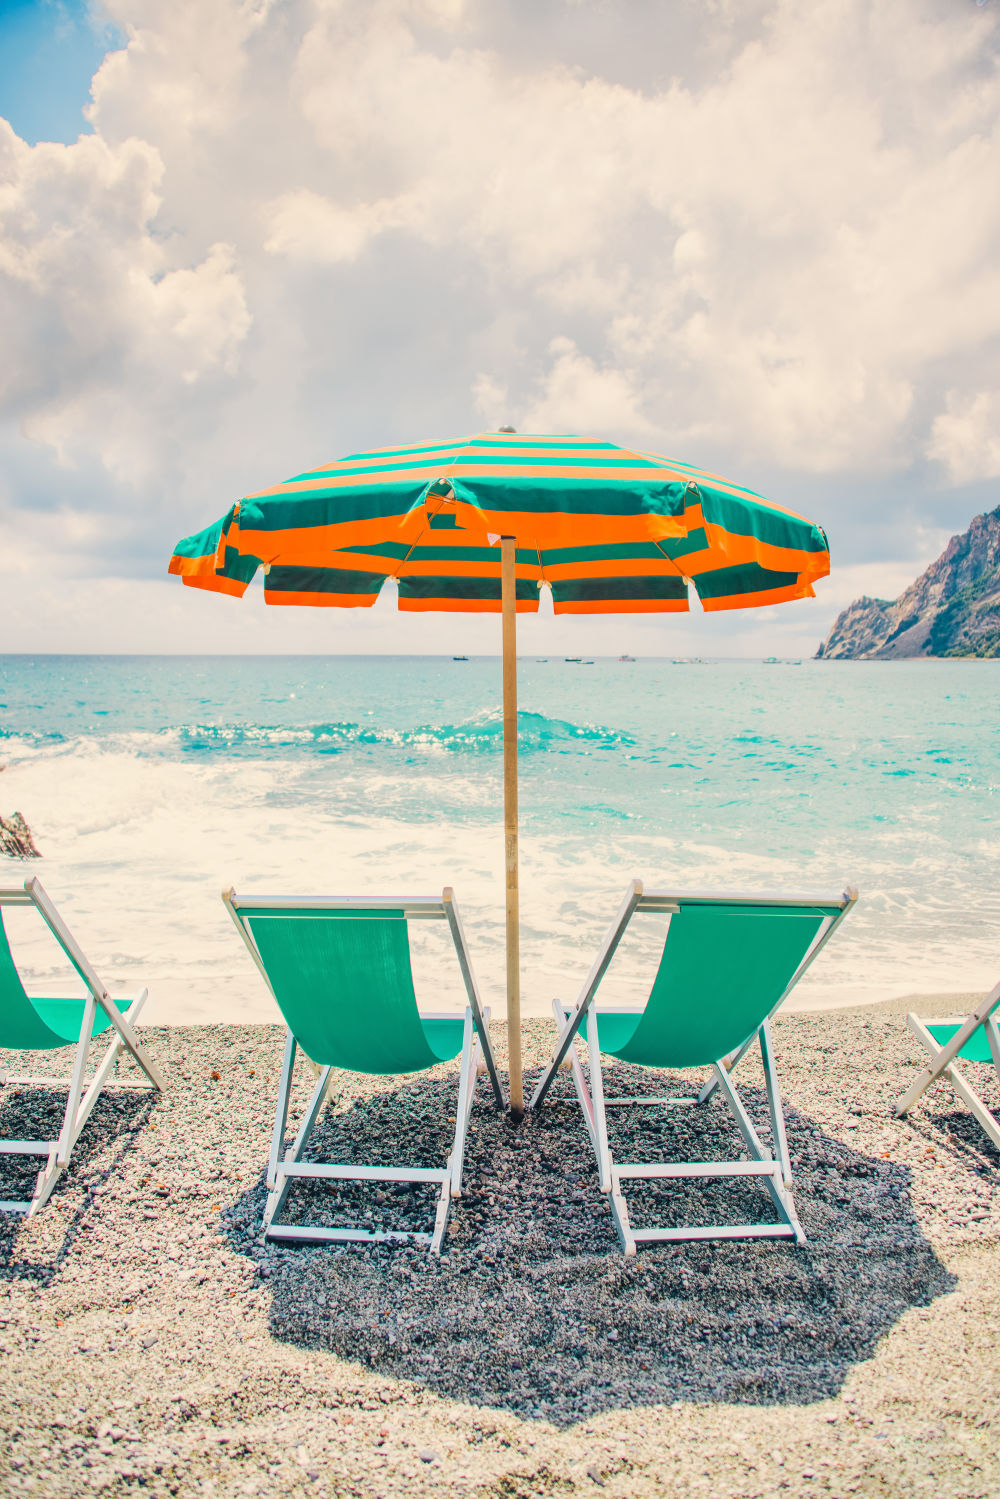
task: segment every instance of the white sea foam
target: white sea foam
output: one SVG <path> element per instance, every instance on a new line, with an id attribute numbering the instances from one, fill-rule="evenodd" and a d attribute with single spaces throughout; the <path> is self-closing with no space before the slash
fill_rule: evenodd
<path id="1" fill-rule="evenodd" d="M 37 874 L 108 982 L 124 991 L 146 983 L 153 995 L 145 1017 L 151 1022 L 272 1021 L 277 1015 L 219 900 L 221 888 L 289 893 L 437 893 L 446 882 L 456 888 L 484 993 L 497 1015 L 503 1012 L 503 853 L 497 776 L 473 781 L 454 775 L 446 806 L 476 810 L 474 817 L 440 811 L 440 777 L 423 762 L 400 778 L 355 766 L 330 780 L 329 766 L 315 759 L 176 756 L 161 754 L 162 736 L 137 734 L 48 743 L 5 742 L 4 806 L 27 809 L 43 860 L 4 868 L 4 876 Z M 915 805 L 908 821 L 887 830 L 881 846 L 862 855 L 849 827 L 826 826 L 795 862 L 703 834 L 672 837 L 646 834 L 640 820 L 602 821 L 599 840 L 585 826 L 535 830 L 528 805 L 522 843 L 522 944 L 524 1011 L 547 1015 L 553 997 L 572 998 L 629 879 L 638 875 L 650 887 L 803 890 L 834 894 L 848 877 L 863 884 L 863 902 L 800 989 L 801 1005 L 862 1003 L 912 992 L 974 991 L 994 982 L 1000 906 L 996 885 L 963 904 L 962 858 L 975 864 L 977 850 L 966 851 L 944 881 L 940 848 L 920 835 L 927 810 Z M 415 972 L 419 998 L 435 1005 L 463 1003 L 455 964 L 441 961 L 443 931 L 424 928 L 418 934 Z M 652 973 L 663 928 L 650 918 L 629 937 L 606 989 L 608 999 L 622 1002 Z M 38 932 L 23 919 L 9 922 L 16 951 L 38 992 L 72 992 L 72 984 Z M 992 857 L 990 840 L 982 838 L 978 859 Z"/>

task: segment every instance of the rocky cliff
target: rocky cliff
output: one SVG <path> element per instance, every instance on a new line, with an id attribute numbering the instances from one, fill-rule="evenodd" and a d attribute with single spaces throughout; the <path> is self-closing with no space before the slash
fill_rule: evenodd
<path id="1" fill-rule="evenodd" d="M 818 648 L 817 659 L 882 659 L 936 657 L 1000 657 L 1000 508 L 975 518 L 965 534 L 953 537 L 942 555 L 895 601 L 862 597 L 842 612 L 825 642 Z"/>

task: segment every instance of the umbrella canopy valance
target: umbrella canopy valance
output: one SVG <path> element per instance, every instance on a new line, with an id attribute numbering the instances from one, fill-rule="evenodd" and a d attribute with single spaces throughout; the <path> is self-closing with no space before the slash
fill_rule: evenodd
<path id="1" fill-rule="evenodd" d="M 812 583 L 830 570 L 826 537 L 820 527 L 748 490 L 688 464 L 586 438 L 494 434 L 351 455 L 244 498 L 213 526 L 179 543 L 169 568 L 191 586 L 240 596 L 261 566 L 268 604 L 370 607 L 390 576 L 399 584 L 398 607 L 405 611 L 500 612 L 502 565 L 493 543 L 500 534 L 516 537 L 516 611 L 535 612 L 541 585 L 549 585 L 556 614 L 684 612 L 691 582 L 707 611 L 752 607 L 812 596 Z"/>

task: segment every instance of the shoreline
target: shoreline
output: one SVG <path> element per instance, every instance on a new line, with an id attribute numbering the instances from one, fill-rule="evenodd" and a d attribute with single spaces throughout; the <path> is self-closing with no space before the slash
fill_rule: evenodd
<path id="1" fill-rule="evenodd" d="M 967 1014 L 988 990 L 936 993 L 913 993 L 877 1000 L 854 998 L 831 1003 L 828 997 L 790 999 L 778 1013 L 778 1017 L 800 1014 L 835 1014 L 868 1010 L 904 1014 L 911 1009 L 924 1016 L 938 1014 L 944 1017 L 954 1013 Z M 201 1026 L 265 1027 L 284 1024 L 276 1003 L 262 994 L 246 1007 L 250 1014 L 239 1014 L 227 1003 L 224 1013 L 214 1019 L 184 1018 L 170 1024 L 170 1028 L 195 1028 Z M 522 1022 L 551 1022 L 551 1010 L 546 1004 L 522 999 L 521 1006 Z M 139 1022 L 140 1027 L 158 1027 L 169 1023 L 157 1016 L 156 991 L 151 987 L 150 1001 Z M 464 1007 L 443 1000 L 433 1006 L 437 1013 L 464 1013 Z M 502 998 L 492 1003 L 493 1023 L 505 1023 L 504 1003 Z"/>

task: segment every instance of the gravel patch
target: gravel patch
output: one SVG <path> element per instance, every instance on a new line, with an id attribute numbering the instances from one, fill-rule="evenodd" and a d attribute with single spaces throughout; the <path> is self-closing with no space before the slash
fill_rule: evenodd
<path id="1" fill-rule="evenodd" d="M 920 1059 L 895 1007 L 783 1016 L 776 1025 L 776 1050 L 806 1249 L 775 1241 L 655 1246 L 623 1259 L 568 1078 L 559 1079 L 551 1105 L 516 1129 L 492 1110 L 482 1080 L 469 1134 L 465 1195 L 453 1205 L 445 1253 L 436 1261 L 414 1246 L 292 1247 L 262 1243 L 263 1173 L 282 1053 L 277 1028 L 221 1026 L 143 1032 L 169 1083 L 167 1095 L 105 1094 L 74 1154 L 73 1165 L 36 1221 L 0 1219 L 0 1422 L 8 1437 L 0 1454 L 0 1483 L 9 1494 L 482 1494 L 993 1494 L 1000 1486 L 996 1433 L 1000 1362 L 994 1336 L 1000 1157 L 944 1085 L 936 1086 L 907 1121 L 893 1120 L 890 1107 Z M 439 1164 L 450 1142 L 457 1070 L 449 1064 L 413 1080 L 338 1075 L 310 1151 L 314 1158 Z M 699 1110 L 615 1110 L 613 1145 L 652 1159 L 737 1152 L 739 1140 L 721 1100 Z M 289 1195 L 289 1217 L 426 1229 L 434 1214 L 426 1191 L 300 1186 Z M 635 1222 L 771 1219 L 766 1193 L 690 1182 L 635 1195 Z M 0 1132 L 47 1138 L 60 1106 L 45 1090 L 0 1089 Z M 690 1083 L 621 1065 L 607 1070 L 613 1090 L 661 1093 Z M 766 1139 L 762 1076 L 748 1060 L 738 1075 L 744 1096 Z M 551 1025 L 528 1023 L 525 1062 L 536 1076 L 551 1047 Z M 21 1157 L 0 1160 L 0 1195 L 19 1195 L 34 1171 Z M 986 1069 L 969 1068 L 989 1102 L 998 1103 Z M 301 1068 L 293 1108 L 302 1107 L 312 1078 Z M 16 1070 L 61 1070 L 20 1056 Z"/>

